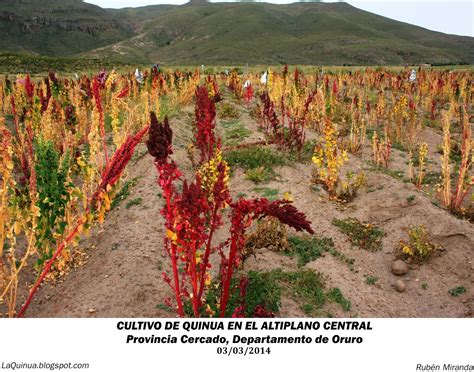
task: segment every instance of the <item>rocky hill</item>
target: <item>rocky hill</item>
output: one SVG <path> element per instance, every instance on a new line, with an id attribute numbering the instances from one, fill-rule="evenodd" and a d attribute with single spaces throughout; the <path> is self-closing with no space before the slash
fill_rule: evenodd
<path id="1" fill-rule="evenodd" d="M 357 65 L 418 64 L 422 63 L 441 64 L 474 64 L 474 38 L 443 34 L 366 12 L 345 3 L 297 3 L 285 5 L 262 3 L 190 3 L 180 6 L 162 5 L 114 10 L 105 9 L 76 0 L 1 0 L 0 5 L 0 51 L 29 52 L 47 55 L 75 56 L 119 60 L 135 63 L 163 62 L 170 64 L 294 64 Z"/>

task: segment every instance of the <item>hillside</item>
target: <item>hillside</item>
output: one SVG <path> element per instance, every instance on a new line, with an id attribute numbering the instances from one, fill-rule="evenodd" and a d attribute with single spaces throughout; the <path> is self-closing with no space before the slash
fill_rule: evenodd
<path id="1" fill-rule="evenodd" d="M 168 62 L 217 64 L 224 63 L 283 63 L 306 64 L 379 64 L 472 62 L 474 53 L 474 42 L 472 38 L 451 36 L 395 21 L 359 10 L 345 3 L 300 3 L 288 5 L 279 5 L 260 3 L 214 3 L 199 5 L 187 5 L 174 8 L 151 20 L 146 20 L 139 36 L 93 53 L 94 56 L 112 56 L 119 53 L 124 57 L 140 58 L 144 60 L 156 60 Z"/>
<path id="2" fill-rule="evenodd" d="M 129 23 L 121 20 L 105 10 L 97 6 L 85 3 L 79 0 L 0 0 L 0 50 L 11 52 L 27 52 L 53 56 L 69 56 L 116 42 L 134 36 Z"/>
<path id="3" fill-rule="evenodd" d="M 280 64 L 371 65 L 433 63 L 437 64 L 474 63 L 474 39 L 435 32 L 366 12 L 344 3 L 299 3 L 284 5 L 261 3 L 223 3 L 189 4 L 181 6 L 161 5 L 113 10 L 107 10 L 75 0 L 62 1 L 16 0 L 1 1 L 0 10 L 0 29 L 5 36 L 0 42 L 0 49 L 8 51 L 22 50 L 51 55 L 79 55 L 83 57 L 105 58 L 137 63 L 163 62 L 173 64 Z"/>
<path id="4" fill-rule="evenodd" d="M 134 8 L 129 7 L 120 9 L 107 9 L 107 11 L 116 17 L 132 25 L 137 29 L 143 28 L 143 22 L 148 21 L 162 15 L 166 12 L 179 7 L 176 5 L 168 5 L 164 4 L 162 5 L 156 5 L 146 6 Z"/>

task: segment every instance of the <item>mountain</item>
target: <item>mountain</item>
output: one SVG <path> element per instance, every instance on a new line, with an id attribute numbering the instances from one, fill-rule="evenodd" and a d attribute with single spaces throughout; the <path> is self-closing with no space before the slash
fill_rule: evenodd
<path id="1" fill-rule="evenodd" d="M 144 7 L 107 10 L 75 0 L 0 0 L 0 29 L 3 37 L 0 41 L 0 50 L 11 51 L 22 50 L 51 55 L 79 55 L 83 57 L 105 58 L 136 63 L 161 62 L 171 64 L 278 64 L 371 65 L 432 63 L 439 64 L 474 63 L 474 38 L 444 34 L 393 20 L 358 9 L 345 3 L 297 3 L 285 5 L 262 3 L 189 3 L 181 6 L 167 5 L 157 5 Z"/>
<path id="2" fill-rule="evenodd" d="M 130 23 L 134 28 L 139 29 L 144 21 L 148 21 L 162 15 L 168 11 L 180 7 L 177 5 L 172 5 L 165 4 L 161 5 L 153 5 L 134 8 L 130 7 L 119 9 L 107 9 L 108 12 L 114 16 L 121 19 L 125 22 Z"/>
<path id="3" fill-rule="evenodd" d="M 0 0 L 0 50 L 12 52 L 27 52 L 52 56 L 70 56 L 78 53 L 114 43 L 132 37 L 134 33 L 129 22 L 124 21 L 105 10 L 97 6 L 86 3 L 79 0 Z"/>

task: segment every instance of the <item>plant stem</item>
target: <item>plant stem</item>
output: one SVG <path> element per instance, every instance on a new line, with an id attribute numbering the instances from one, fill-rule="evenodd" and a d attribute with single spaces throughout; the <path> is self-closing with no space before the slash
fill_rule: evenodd
<path id="1" fill-rule="evenodd" d="M 170 251 L 171 249 L 171 258 L 173 274 L 174 282 L 174 288 L 176 300 L 177 301 L 178 313 L 180 317 L 184 317 L 184 314 L 180 290 L 179 277 L 177 265 L 177 258 L 176 245 L 172 242 L 170 242 L 171 246 Z M 165 191 L 166 195 L 166 203 L 169 216 L 171 213 L 171 199 L 170 201 L 171 192 L 168 187 Z M 158 164 L 157 167 L 158 169 Z"/>
<path id="2" fill-rule="evenodd" d="M 227 269 L 226 273 L 225 278 L 221 278 L 224 280 L 221 300 L 220 305 L 220 317 L 224 317 L 226 309 L 229 296 L 230 285 L 233 272 L 235 258 L 237 251 L 237 241 L 239 234 L 240 230 L 239 232 L 232 232 L 231 241 L 231 245 L 229 254 L 229 258 L 227 264 Z"/>
<path id="3" fill-rule="evenodd" d="M 206 245 L 203 261 L 202 263 L 203 271 L 201 274 L 198 297 L 200 302 L 201 300 L 204 289 L 205 278 L 209 261 L 210 254 L 212 241 L 214 232 L 216 228 L 215 223 L 219 205 L 215 204 L 210 227 L 211 228 L 208 239 Z"/>
<path id="4" fill-rule="evenodd" d="M 67 245 L 77 234 L 80 227 L 83 223 L 82 218 L 81 218 L 75 227 L 66 238 L 58 247 L 53 255 L 51 259 L 49 259 L 41 274 L 30 291 L 28 297 L 17 316 L 19 318 L 23 317 L 31 302 L 36 292 L 46 276 L 49 272 L 53 264 L 62 251 Z"/>

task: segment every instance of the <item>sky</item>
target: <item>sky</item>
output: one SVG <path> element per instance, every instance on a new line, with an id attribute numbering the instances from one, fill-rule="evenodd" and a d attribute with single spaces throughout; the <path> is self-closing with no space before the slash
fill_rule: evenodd
<path id="1" fill-rule="evenodd" d="M 474 37 L 474 5 L 472 0 L 417 0 L 413 1 L 407 0 L 401 0 L 397 1 L 389 0 L 380 0 L 376 1 L 364 0 L 347 0 L 345 1 L 358 8 L 390 18 L 427 28 L 433 30 L 450 34 L 463 35 Z M 86 0 L 86 2 L 98 5 L 104 8 L 113 8 L 134 7 L 157 4 L 182 4 L 188 1 L 176 0 Z M 266 2 L 279 3 L 290 3 L 296 0 L 266 0 Z"/>

